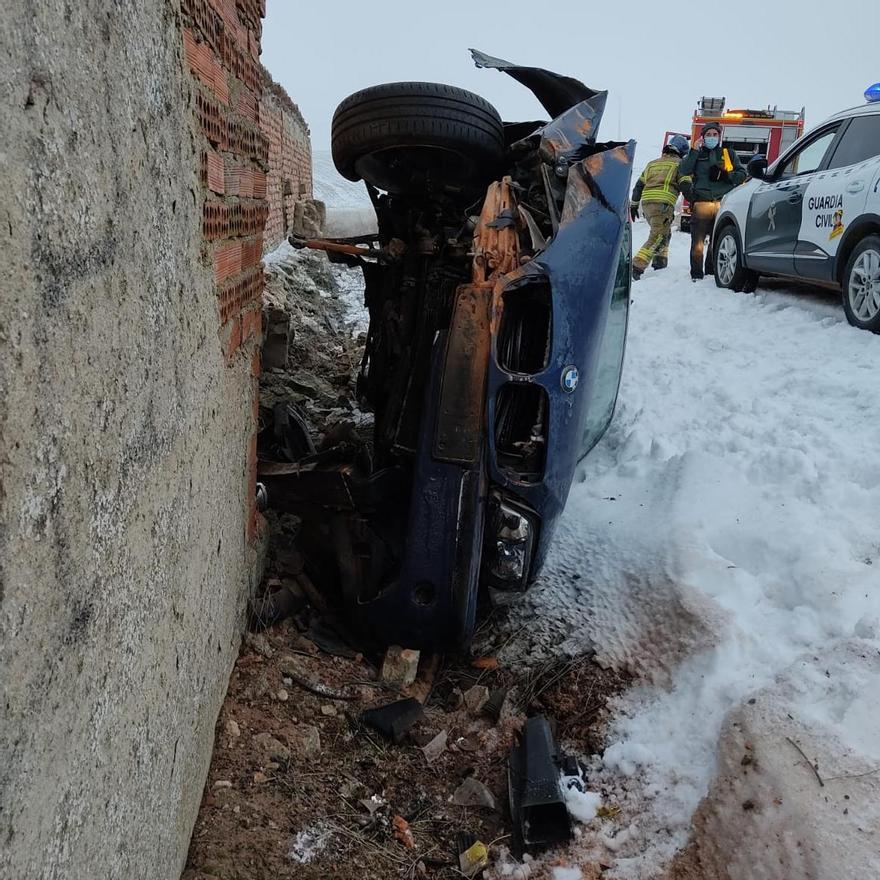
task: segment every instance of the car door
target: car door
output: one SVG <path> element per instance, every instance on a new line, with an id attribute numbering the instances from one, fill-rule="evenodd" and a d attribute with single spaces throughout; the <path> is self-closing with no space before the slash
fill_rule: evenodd
<path id="1" fill-rule="evenodd" d="M 836 123 L 817 132 L 780 160 L 769 178 L 756 188 L 750 202 L 746 228 L 745 249 L 749 268 L 766 273 L 794 274 L 794 253 L 801 228 L 804 195 L 816 172 L 822 168 L 840 131 L 842 123 Z"/>
<path id="2" fill-rule="evenodd" d="M 799 238 L 795 250 L 795 271 L 799 276 L 824 281 L 832 280 L 837 252 L 847 227 L 864 212 L 880 167 L 880 113 L 853 117 L 842 132 L 824 169 L 816 174 L 807 189 Z"/>

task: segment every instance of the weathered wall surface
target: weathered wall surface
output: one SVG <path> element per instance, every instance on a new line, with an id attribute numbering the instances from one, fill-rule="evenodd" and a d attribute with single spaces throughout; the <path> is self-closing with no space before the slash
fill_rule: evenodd
<path id="1" fill-rule="evenodd" d="M 241 39 L 259 51 L 259 3 L 211 0 L 216 15 L 243 15 L 216 79 L 216 103 L 206 110 L 207 92 L 188 73 L 184 27 L 197 30 L 175 0 L 78 0 L 7 0 L 0 26 L 0 169 L 5 189 L 0 205 L 0 717 L 0 879 L 175 878 L 182 867 L 210 756 L 214 723 L 237 648 L 244 602 L 254 573 L 253 453 L 257 322 L 244 316 L 255 309 L 263 286 L 255 225 L 207 234 L 205 203 L 230 197 L 226 173 L 251 188 L 228 202 L 258 210 L 261 154 L 255 125 L 239 123 L 253 108 L 229 57 L 246 78 Z M 223 192 L 203 129 L 214 125 L 237 136 L 232 149 L 215 143 L 211 151 L 223 160 Z"/>
<path id="2" fill-rule="evenodd" d="M 313 198 L 312 154 L 308 127 L 299 109 L 283 89 L 273 81 L 267 71 L 263 67 L 263 93 L 260 109 L 260 127 L 268 143 L 268 168 L 267 185 L 268 215 L 265 232 L 267 248 L 276 245 L 294 229 L 297 206 L 302 210 L 304 201 Z"/>

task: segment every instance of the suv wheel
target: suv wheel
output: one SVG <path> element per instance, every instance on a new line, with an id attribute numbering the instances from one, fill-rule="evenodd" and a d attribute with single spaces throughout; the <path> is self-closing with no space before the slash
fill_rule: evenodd
<path id="1" fill-rule="evenodd" d="M 403 82 L 380 85 L 360 91 L 346 98 L 338 107 L 333 117 L 331 143 L 334 162 L 342 176 L 354 181 L 362 179 L 381 190 L 402 195 L 444 194 L 469 196 L 482 192 L 495 176 L 504 159 L 505 141 L 503 124 L 495 108 L 483 98 L 464 89 L 436 83 Z"/>
<path id="2" fill-rule="evenodd" d="M 732 290 L 738 292 L 745 290 L 749 292 L 754 291 L 757 281 L 757 274 L 747 269 L 743 264 L 741 250 L 738 237 L 732 223 L 723 227 L 713 245 L 713 258 L 715 283 L 718 287 Z"/>
<path id="3" fill-rule="evenodd" d="M 858 244 L 850 256 L 843 275 L 842 292 L 843 307 L 848 321 L 853 326 L 880 334 L 880 235 L 869 235 Z"/>

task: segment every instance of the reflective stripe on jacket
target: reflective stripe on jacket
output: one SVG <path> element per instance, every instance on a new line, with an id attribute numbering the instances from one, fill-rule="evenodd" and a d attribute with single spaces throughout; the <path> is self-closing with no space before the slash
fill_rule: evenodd
<path id="1" fill-rule="evenodd" d="M 681 158 L 665 154 L 659 158 L 649 162 L 636 184 L 632 194 L 632 202 L 658 202 L 675 205 L 679 194 L 679 180 L 678 175 Z"/>

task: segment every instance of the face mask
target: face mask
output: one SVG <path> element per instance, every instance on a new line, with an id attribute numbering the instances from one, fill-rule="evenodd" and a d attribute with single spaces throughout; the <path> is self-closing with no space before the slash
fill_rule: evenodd
<path id="1" fill-rule="evenodd" d="M 704 144 L 709 150 L 713 149 L 717 147 L 719 143 L 719 138 L 716 136 L 706 136 L 704 139 Z"/>

